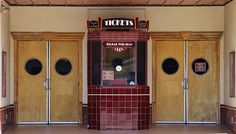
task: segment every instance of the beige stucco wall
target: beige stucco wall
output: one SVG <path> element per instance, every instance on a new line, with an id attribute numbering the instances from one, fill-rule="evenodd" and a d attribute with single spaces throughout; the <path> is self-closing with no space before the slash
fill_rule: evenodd
<path id="1" fill-rule="evenodd" d="M 224 27 L 224 7 L 164 7 L 166 8 L 160 7 L 149 7 L 151 8 L 147 8 L 147 17 L 150 21 L 150 27 L 151 31 L 223 31 Z"/>
<path id="2" fill-rule="evenodd" d="M 0 29 L 1 33 L 0 34 L 0 45 L 1 43 L 0 52 L 0 64 L 1 62 L 0 71 L 0 90 L 0 98 L 1 96 L 0 103 L 0 107 L 3 107 L 9 104 L 10 104 L 10 86 L 9 79 L 10 81 L 9 73 L 10 69 L 9 68 L 10 63 L 11 62 L 7 61 L 7 80 L 6 87 L 7 91 L 6 93 L 7 97 L 2 98 L 2 51 L 8 52 L 7 53 L 7 58 L 9 61 L 10 57 L 10 32 L 10 15 L 9 11 L 7 11 L 5 12 L 0 14 Z M 8 6 L 7 4 L 3 2 L 4 5 Z"/>
<path id="3" fill-rule="evenodd" d="M 91 20 L 96 19 L 101 16 L 103 18 L 115 18 L 119 17 L 126 18 L 130 18 L 139 17 L 139 19 L 146 19 L 146 8 L 138 7 L 129 8 L 125 8 L 119 7 L 121 8 L 116 7 L 118 8 L 104 7 L 106 8 L 88 8 L 88 19 Z"/>
<path id="4" fill-rule="evenodd" d="M 87 19 L 94 19 L 98 16 L 107 17 L 132 17 L 139 16 L 139 18 L 148 19 L 150 20 L 150 31 L 224 31 L 224 7 L 192 7 L 194 8 L 186 7 L 141 7 L 117 8 L 113 7 L 107 8 L 77 7 L 11 7 L 11 11 L 10 20 L 11 18 L 10 27 L 10 31 L 31 31 L 38 32 L 43 31 L 66 32 L 87 32 L 86 23 Z M 83 102 L 86 103 L 87 101 L 87 68 L 86 70 L 87 62 L 87 58 L 86 51 L 87 47 L 86 38 L 86 34 L 83 43 L 83 89 L 84 93 L 83 98 Z M 151 41 L 149 41 L 148 52 L 148 70 L 152 70 L 152 64 Z M 11 85 L 10 92 L 11 90 L 11 103 L 13 103 L 13 91 L 14 87 L 13 78 L 13 68 L 11 68 Z M 152 71 L 148 71 L 148 85 L 151 86 Z M 13 48 L 11 44 L 11 67 L 13 66 Z"/>
<path id="5" fill-rule="evenodd" d="M 236 1 L 232 1 L 231 3 L 225 6 L 225 41 L 224 40 L 225 46 L 224 52 L 225 66 L 225 73 L 224 82 L 225 82 L 224 86 L 225 96 L 224 95 L 225 104 L 227 105 L 236 107 L 236 98 L 233 98 L 229 97 L 229 62 L 229 52 L 234 51 L 236 51 Z"/>

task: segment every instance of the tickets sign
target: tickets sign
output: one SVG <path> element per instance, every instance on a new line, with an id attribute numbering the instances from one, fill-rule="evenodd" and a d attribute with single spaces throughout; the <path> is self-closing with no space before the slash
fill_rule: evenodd
<path id="1" fill-rule="evenodd" d="M 102 25 L 104 28 L 115 27 L 123 27 L 127 28 L 128 27 L 133 28 L 135 25 L 134 19 L 130 19 L 116 18 L 113 18 L 109 19 L 105 19 L 102 21 Z"/>

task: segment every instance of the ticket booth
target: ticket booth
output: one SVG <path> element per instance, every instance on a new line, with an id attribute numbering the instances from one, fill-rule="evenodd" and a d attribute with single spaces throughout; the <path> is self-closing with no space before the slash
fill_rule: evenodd
<path id="1" fill-rule="evenodd" d="M 87 22 L 88 26 L 88 127 L 91 129 L 144 129 L 149 128 L 150 124 L 149 92 L 149 88 L 147 85 L 147 42 L 149 38 L 148 28 L 149 22 L 147 21 L 141 21 L 137 18 L 131 19 L 121 18 L 103 19 L 99 17 L 98 20 L 92 20 Z"/>

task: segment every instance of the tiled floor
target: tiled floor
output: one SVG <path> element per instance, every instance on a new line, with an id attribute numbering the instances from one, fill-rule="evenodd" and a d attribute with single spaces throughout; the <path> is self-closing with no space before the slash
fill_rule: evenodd
<path id="1" fill-rule="evenodd" d="M 95 130 L 90 130 L 85 128 L 81 126 L 17 126 L 14 128 L 9 128 L 6 132 L 5 130 L 4 134 L 128 134 L 178 134 L 194 134 L 215 133 L 226 133 L 233 134 L 229 129 L 222 125 L 217 125 L 219 126 L 213 125 L 186 125 L 188 126 L 182 125 L 153 125 L 150 129 L 142 130 L 99 130 L 101 131 Z"/>

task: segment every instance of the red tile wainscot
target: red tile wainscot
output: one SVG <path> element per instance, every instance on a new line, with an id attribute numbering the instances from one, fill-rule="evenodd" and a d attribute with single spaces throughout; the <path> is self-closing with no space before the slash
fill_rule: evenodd
<path id="1" fill-rule="evenodd" d="M 221 124 L 223 124 L 227 126 L 229 128 L 235 133 L 236 133 L 236 109 L 235 107 L 231 107 L 226 105 L 221 105 L 220 111 L 221 117 Z"/>
<path id="2" fill-rule="evenodd" d="M 8 126 L 13 125 L 14 125 L 14 106 L 12 105 L 7 106 L 2 108 L 0 108 L 1 114 L 1 131 L 4 132 L 7 128 Z"/>
<path id="3" fill-rule="evenodd" d="M 150 118 L 149 95 L 149 86 L 139 86 L 117 87 L 108 87 L 90 86 L 88 90 L 89 90 L 88 99 L 88 124 L 90 129 L 135 129 L 133 130 L 141 129 L 145 129 L 149 128 L 150 124 Z"/>

